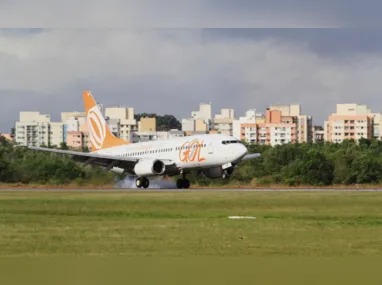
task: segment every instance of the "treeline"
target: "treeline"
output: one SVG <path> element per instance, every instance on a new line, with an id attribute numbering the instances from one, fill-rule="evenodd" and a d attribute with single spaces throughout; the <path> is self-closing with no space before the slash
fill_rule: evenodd
<path id="1" fill-rule="evenodd" d="M 262 157 L 244 162 L 237 168 L 229 180 L 211 180 L 201 175 L 194 174 L 190 176 L 192 182 L 201 185 L 219 185 L 230 184 L 259 185 L 276 184 L 294 186 L 303 185 L 324 186 L 328 185 L 371 184 L 382 183 L 382 141 L 362 139 L 358 142 L 348 140 L 340 144 L 328 143 L 288 144 L 274 147 L 258 145 L 248 145 L 249 153 L 261 153 Z M 73 161 L 70 157 L 33 151 L 21 147 L 17 147 L 0 136 L 0 182 L 6 183 L 43 184 L 57 184 L 98 185 L 113 184 L 116 178 L 112 172 L 105 173 L 102 168 L 93 166 L 83 167 Z"/>
<path id="2" fill-rule="evenodd" d="M 244 162 L 241 166 L 237 168 L 230 181 L 222 180 L 214 182 L 209 181 L 205 178 L 195 177 L 193 179 L 201 184 L 209 184 L 213 183 L 224 184 L 230 183 L 237 184 L 255 184 L 259 185 L 278 184 L 293 186 L 303 185 L 324 186 L 333 185 L 368 184 L 376 184 L 382 182 L 382 141 L 362 139 L 357 142 L 353 140 L 347 140 L 340 144 L 330 143 L 326 142 L 322 143 L 287 144 L 273 147 L 257 145 L 248 145 L 249 153 L 261 153 L 263 157 Z"/>
<path id="3" fill-rule="evenodd" d="M 103 185 L 113 183 L 115 176 L 111 173 L 106 173 L 99 167 L 90 167 L 83 168 L 69 157 L 60 155 L 39 152 L 28 150 L 27 148 L 14 146 L 14 144 L 8 141 L 3 137 L 0 136 L 0 183 L 7 183 L 37 184 L 48 185 L 57 185 L 74 184 L 79 186 L 88 184 L 95 185 Z"/>

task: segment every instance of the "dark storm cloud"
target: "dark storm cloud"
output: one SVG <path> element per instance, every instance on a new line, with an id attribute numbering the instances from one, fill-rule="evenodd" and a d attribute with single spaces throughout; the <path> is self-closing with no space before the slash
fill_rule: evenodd
<path id="1" fill-rule="evenodd" d="M 271 29 L 243 30 L 176 30 L 76 29 L 63 29 L 13 33 L 0 31 L 0 60 L 2 64 L 0 71 L 0 97 L 2 101 L 0 116 L 0 133 L 9 130 L 20 111 L 37 110 L 52 114 L 53 119 L 57 120 L 61 111 L 82 110 L 81 91 L 90 89 L 98 100 L 108 106 L 119 104 L 135 108 L 137 112 L 153 112 L 175 114 L 179 119 L 190 116 L 190 112 L 198 108 L 199 102 L 212 101 L 215 112 L 228 107 L 235 108 L 238 116 L 243 114 L 246 109 L 255 108 L 260 112 L 273 103 L 301 103 L 305 112 L 314 116 L 316 123 L 320 124 L 335 108 L 336 103 L 352 102 L 369 104 L 373 111 L 382 111 L 381 93 L 382 89 L 382 57 L 379 30 L 361 30 L 338 29 L 275 30 Z"/>
<path id="2" fill-rule="evenodd" d="M 157 28 L 203 28 L 207 27 L 220 28 L 229 28 L 238 27 L 242 28 L 269 27 L 273 28 L 286 27 L 381 27 L 382 21 L 380 14 L 382 2 L 375 0 L 358 1 L 354 0 L 227 0 L 164 0 L 160 1 L 148 0 L 133 1 L 123 0 L 117 0 L 103 1 L 99 0 L 83 1 L 22 0 L 16 1 L 4 1 L 0 2 L 0 26 L 5 27 L 93 27 L 134 27 Z"/>
<path id="3" fill-rule="evenodd" d="M 314 29 L 204 29 L 205 39 L 210 41 L 222 38 L 232 38 L 240 40 L 262 40 L 272 38 L 285 40 L 286 41 L 304 44 L 313 51 L 322 55 L 331 55 L 339 56 L 350 53 L 369 53 L 382 52 L 382 28 L 345 28 L 341 29 L 319 28 Z"/>
<path id="4" fill-rule="evenodd" d="M 331 9 L 327 9 L 322 5 L 318 5 L 313 2 L 307 5 L 305 1 L 239 1 L 193 0 L 188 1 L 176 0 L 164 0 L 160 1 L 148 0 L 135 1 L 119 0 L 102 1 L 98 0 L 86 1 L 63 1 L 39 0 L 33 1 L 25 0 L 0 2 L 0 23 L 2 27 L 69 27 L 73 28 L 84 27 L 134 27 L 157 28 L 171 28 L 238 27 L 338 27 L 338 18 Z"/>

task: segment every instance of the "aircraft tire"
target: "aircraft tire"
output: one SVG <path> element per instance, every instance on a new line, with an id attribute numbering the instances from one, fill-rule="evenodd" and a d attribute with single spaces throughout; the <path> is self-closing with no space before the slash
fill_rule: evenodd
<path id="1" fill-rule="evenodd" d="M 187 179 L 183 179 L 183 188 L 185 189 L 189 189 L 191 184 L 189 180 Z"/>
<path id="2" fill-rule="evenodd" d="M 177 182 L 177 188 L 180 189 L 187 189 L 189 188 L 191 183 L 190 182 L 188 179 L 178 179 Z"/>
<path id="3" fill-rule="evenodd" d="M 142 187 L 146 189 L 148 188 L 150 183 L 148 178 L 143 178 L 143 180 Z"/>
<path id="4" fill-rule="evenodd" d="M 143 178 L 140 177 L 136 179 L 136 187 L 138 188 L 142 188 L 143 184 Z"/>

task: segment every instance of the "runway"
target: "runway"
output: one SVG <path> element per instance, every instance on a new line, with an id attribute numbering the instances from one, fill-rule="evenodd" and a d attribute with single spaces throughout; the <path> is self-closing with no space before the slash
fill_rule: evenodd
<path id="1" fill-rule="evenodd" d="M 4 188 L 0 189 L 0 193 L 3 192 L 66 192 L 70 193 L 79 192 L 107 193 L 136 192 L 144 193 L 147 192 L 165 192 L 163 193 L 175 192 L 233 192 L 231 193 L 238 192 L 382 192 L 382 189 L 374 188 L 376 189 L 367 189 L 347 188 L 349 189 L 341 188 L 321 188 L 305 189 L 301 188 L 295 189 L 281 188 L 283 189 L 259 188 L 252 189 L 240 188 L 233 188 L 229 189 L 223 188 L 209 188 L 183 189 L 126 189 L 122 188 L 108 189 L 104 188 L 104 189 L 79 188 L 75 189 L 65 188 Z"/>

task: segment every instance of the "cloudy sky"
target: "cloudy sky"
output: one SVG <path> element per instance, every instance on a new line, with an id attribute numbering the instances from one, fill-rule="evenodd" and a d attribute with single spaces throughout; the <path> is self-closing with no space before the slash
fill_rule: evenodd
<path id="1" fill-rule="evenodd" d="M 170 6 L 159 5 L 152 2 L 149 10 L 144 4 L 134 6 L 128 1 L 111 1 L 116 5 L 106 7 L 101 4 L 90 6 L 62 5 L 63 1 L 46 5 L 38 11 L 27 1 L 0 1 L 0 22 L 2 27 L 9 27 L 0 30 L 0 132 L 7 132 L 18 118 L 18 111 L 39 111 L 51 114 L 57 121 L 60 111 L 82 110 L 81 91 L 91 90 L 98 101 L 107 106 L 119 104 L 135 108 L 136 112 L 151 112 L 173 114 L 179 118 L 187 117 L 203 101 L 211 101 L 215 112 L 227 107 L 235 108 L 237 115 L 242 115 L 246 109 L 254 108 L 261 112 L 271 104 L 302 104 L 304 113 L 313 115 L 315 124 L 322 124 L 325 118 L 335 110 L 335 103 L 366 103 L 376 112 L 382 112 L 382 23 L 377 11 L 382 11 L 382 1 L 345 1 L 320 1 L 320 5 L 305 5 L 306 1 L 197 1 L 179 1 Z M 89 14 L 86 22 L 81 16 L 85 10 Z M 30 29 L 37 26 L 48 27 L 39 29 Z M 75 20 L 68 21 L 69 16 Z M 106 15 L 116 17 L 100 17 Z"/>

